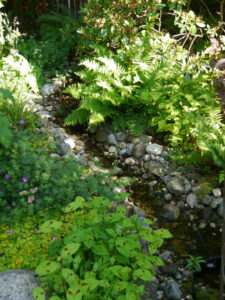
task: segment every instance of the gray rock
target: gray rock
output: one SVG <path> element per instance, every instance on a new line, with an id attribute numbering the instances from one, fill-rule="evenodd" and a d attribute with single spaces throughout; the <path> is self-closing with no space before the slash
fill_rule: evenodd
<path id="1" fill-rule="evenodd" d="M 61 158 L 59 157 L 61 156 L 56 153 L 51 153 L 49 156 L 52 158 Z"/>
<path id="2" fill-rule="evenodd" d="M 191 184 L 188 182 L 187 181 L 184 185 L 184 190 L 185 194 L 187 194 L 191 192 L 192 188 Z"/>
<path id="3" fill-rule="evenodd" d="M 180 300 L 181 298 L 181 292 L 178 285 L 176 281 L 172 279 L 169 279 L 166 284 L 165 287 L 165 294 L 167 298 L 167 299 L 172 300 Z"/>
<path id="4" fill-rule="evenodd" d="M 98 142 L 102 143 L 103 142 L 107 142 L 108 136 L 108 135 L 104 129 L 100 127 L 97 131 L 96 136 L 97 143 Z"/>
<path id="5" fill-rule="evenodd" d="M 216 188 L 212 190 L 213 196 L 217 198 L 221 197 L 222 194 L 220 189 L 218 188 Z"/>
<path id="6" fill-rule="evenodd" d="M 218 207 L 217 211 L 218 215 L 222 217 L 223 215 L 223 201 Z"/>
<path id="7" fill-rule="evenodd" d="M 0 272 L 0 300 L 34 300 L 33 293 L 33 288 L 39 286 L 39 281 L 38 277 L 33 271 L 29 270 L 11 269 L 13 270 L 3 271 L 5 272 Z"/>
<path id="8" fill-rule="evenodd" d="M 173 178 L 167 181 L 167 186 L 169 190 L 171 193 L 177 195 L 175 196 L 180 196 L 184 194 L 185 193 L 185 189 L 183 180 L 179 177 L 171 177 Z"/>
<path id="9" fill-rule="evenodd" d="M 151 142 L 152 138 L 152 137 L 145 134 L 143 134 L 138 137 L 133 137 L 131 141 L 133 142 L 131 143 L 137 144 L 135 143 L 140 143 L 149 144 Z"/>
<path id="10" fill-rule="evenodd" d="M 155 144 L 151 144 L 146 147 L 146 152 L 149 154 L 157 155 L 161 155 L 163 151 L 163 147 L 161 145 Z"/>
<path id="11" fill-rule="evenodd" d="M 47 111 L 51 112 L 53 110 L 53 106 L 47 106 L 46 109 Z"/>
<path id="12" fill-rule="evenodd" d="M 132 143 L 128 143 L 127 146 L 127 153 L 128 155 L 132 155 L 134 147 L 134 144 Z"/>
<path id="13" fill-rule="evenodd" d="M 151 158 L 149 154 L 145 154 L 143 157 L 143 160 L 146 162 L 150 161 Z"/>
<path id="14" fill-rule="evenodd" d="M 163 216 L 163 217 L 167 219 L 172 221 L 176 221 L 178 219 L 180 212 L 179 213 L 179 208 L 173 204 L 172 203 L 168 203 L 163 206 L 164 211 Z"/>
<path id="15" fill-rule="evenodd" d="M 39 111 L 36 113 L 39 117 L 40 115 L 40 118 L 45 119 L 51 119 L 52 117 L 51 113 L 47 111 L 43 110 L 44 111 Z"/>
<path id="16" fill-rule="evenodd" d="M 169 258 L 171 253 L 169 252 L 171 251 L 167 250 L 166 251 L 160 254 L 159 257 L 164 261 L 165 261 Z"/>
<path id="17" fill-rule="evenodd" d="M 74 140 L 69 137 L 68 137 L 64 139 L 64 143 L 70 146 L 71 150 L 75 148 L 75 142 L 73 141 Z"/>
<path id="18" fill-rule="evenodd" d="M 141 208 L 137 206 L 134 206 L 134 214 L 138 215 L 140 217 L 146 217 L 146 212 Z"/>
<path id="19" fill-rule="evenodd" d="M 126 144 L 125 142 L 119 142 L 118 145 L 119 149 L 125 149 L 127 145 Z"/>
<path id="20" fill-rule="evenodd" d="M 125 164 L 127 165 L 131 165 L 132 166 L 136 164 L 136 160 L 134 158 L 130 157 L 125 159 Z"/>
<path id="21" fill-rule="evenodd" d="M 167 201 L 171 201 L 172 199 L 172 195 L 169 193 L 165 193 L 164 195 L 164 199 Z"/>
<path id="22" fill-rule="evenodd" d="M 110 146 L 108 150 L 110 154 L 111 153 L 115 153 L 116 151 L 116 147 L 114 146 Z"/>
<path id="23" fill-rule="evenodd" d="M 97 127 L 95 126 L 93 126 L 88 129 L 88 130 L 91 134 L 95 134 L 97 131 Z"/>
<path id="24" fill-rule="evenodd" d="M 155 180 L 149 182 L 149 187 L 151 191 L 152 191 L 154 187 L 157 183 L 157 181 Z"/>
<path id="25" fill-rule="evenodd" d="M 141 296 L 141 299 L 144 300 L 150 300 L 148 299 L 154 300 L 158 300 L 157 289 L 158 291 L 158 284 L 154 282 L 151 282 L 147 281 L 145 287 L 145 293 L 146 291 L 145 295 Z"/>
<path id="26" fill-rule="evenodd" d="M 50 84 L 46 84 L 42 87 L 41 94 L 43 97 L 47 97 L 52 94 L 54 93 L 55 89 L 54 90 L 54 85 Z"/>
<path id="27" fill-rule="evenodd" d="M 111 132 L 108 136 L 107 142 L 111 145 L 117 145 L 117 143 L 118 143 L 114 134 L 112 133 Z"/>
<path id="28" fill-rule="evenodd" d="M 115 136 L 117 140 L 117 141 L 122 142 L 125 140 L 126 136 L 127 135 L 123 132 L 118 132 L 114 134 L 116 135 Z"/>
<path id="29" fill-rule="evenodd" d="M 60 135 L 56 135 L 55 138 L 56 143 L 63 143 L 64 141 L 68 136 L 65 134 L 58 134 Z"/>
<path id="30" fill-rule="evenodd" d="M 59 128 L 54 128 L 50 130 L 49 129 L 49 133 L 55 136 L 58 135 L 66 134 L 65 133 L 65 131 L 63 129 Z"/>
<path id="31" fill-rule="evenodd" d="M 174 263 L 160 267 L 160 270 L 165 274 L 171 276 L 175 276 L 178 270 L 179 264 L 180 263 Z"/>
<path id="32" fill-rule="evenodd" d="M 135 158 L 139 158 L 144 154 L 145 150 L 145 145 L 141 143 L 136 143 L 138 144 L 135 144 L 133 151 L 133 155 Z"/>
<path id="33" fill-rule="evenodd" d="M 209 195 L 205 195 L 203 199 L 202 198 L 202 203 L 206 205 L 210 205 L 211 201 L 212 201 L 212 197 Z"/>
<path id="34" fill-rule="evenodd" d="M 120 155 L 122 156 L 127 154 L 127 150 L 125 149 L 121 149 L 119 152 Z"/>
<path id="35" fill-rule="evenodd" d="M 69 145 L 64 143 L 60 143 L 62 144 L 58 144 L 58 146 L 60 150 L 60 154 L 63 155 L 67 154 L 71 152 L 71 149 Z"/>
<path id="36" fill-rule="evenodd" d="M 191 193 L 187 196 L 186 200 L 187 204 L 192 208 L 193 208 L 198 204 L 198 200 L 197 196 L 193 193 Z"/>
<path id="37" fill-rule="evenodd" d="M 163 166 L 160 162 L 156 161 L 152 161 L 145 163 L 148 164 L 148 169 L 149 175 L 152 174 L 157 175 L 155 176 L 162 177 L 164 175 L 165 171 Z"/>
<path id="38" fill-rule="evenodd" d="M 205 207 L 202 211 L 202 215 L 205 220 L 209 220 L 211 217 L 212 213 L 212 209 L 209 207 Z"/>
<path id="39" fill-rule="evenodd" d="M 217 208 L 217 206 L 221 204 L 223 202 L 223 198 L 221 197 L 219 198 L 214 198 L 210 204 L 210 207 L 213 208 Z"/>

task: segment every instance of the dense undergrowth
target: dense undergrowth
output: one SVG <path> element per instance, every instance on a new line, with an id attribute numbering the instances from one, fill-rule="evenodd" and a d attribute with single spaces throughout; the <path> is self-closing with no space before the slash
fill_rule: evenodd
<path id="1" fill-rule="evenodd" d="M 144 131 L 157 136 L 174 149 L 173 154 L 180 153 L 179 161 L 192 163 L 213 162 L 222 168 L 225 160 L 224 120 L 221 113 L 221 107 L 212 80 L 221 75 L 210 68 L 210 61 L 213 56 L 215 60 L 222 59 L 225 41 L 222 20 L 216 20 L 218 26 L 213 27 L 212 22 L 188 9 L 186 1 L 116 1 L 100 1 L 88 2 L 82 10 L 83 17 L 78 23 L 71 15 L 50 11 L 39 19 L 40 32 L 27 37 L 19 32 L 17 26 L 10 25 L 6 14 L 0 13 L 0 211 L 0 271 L 14 268 L 35 269 L 44 279 L 44 286 L 52 296 L 51 300 L 64 299 L 101 299 L 139 299 L 145 287 L 136 285 L 136 280 L 141 279 L 143 284 L 154 276 L 154 265 L 161 265 L 162 261 L 154 255 L 165 239 L 172 236 L 166 231 L 143 227 L 135 217 L 128 219 L 120 202 L 129 195 L 123 192 L 116 195 L 112 190 L 115 186 L 123 188 L 123 183 L 111 181 L 111 175 L 92 174 L 84 163 L 68 159 L 53 159 L 48 156 L 57 150 L 49 135 L 39 134 L 34 130 L 38 125 L 38 119 L 27 106 L 30 96 L 37 94 L 46 79 L 56 76 L 65 76 L 69 60 L 75 56 L 86 56 L 80 63 L 80 70 L 77 74 L 81 82 L 66 89 L 80 105 L 64 120 L 67 125 L 83 123 L 90 127 L 111 119 L 115 130 L 128 129 L 136 136 Z M 149 256 L 142 254 L 139 241 L 140 237 L 149 242 Z M 208 37 L 214 37 L 214 45 L 210 51 L 203 52 L 209 46 Z M 43 289 L 35 289 L 36 300 L 43 297 Z M 74 286 L 75 281 L 80 288 Z"/>

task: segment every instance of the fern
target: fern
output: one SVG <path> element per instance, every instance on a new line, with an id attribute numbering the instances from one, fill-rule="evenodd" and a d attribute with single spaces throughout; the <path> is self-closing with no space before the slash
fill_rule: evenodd
<path id="1" fill-rule="evenodd" d="M 65 120 L 65 124 L 69 126 L 74 125 L 78 124 L 76 123 L 82 124 L 86 123 L 88 120 L 90 116 L 90 114 L 88 110 L 80 108 L 81 109 L 73 110 L 71 114 L 69 114 Z"/>

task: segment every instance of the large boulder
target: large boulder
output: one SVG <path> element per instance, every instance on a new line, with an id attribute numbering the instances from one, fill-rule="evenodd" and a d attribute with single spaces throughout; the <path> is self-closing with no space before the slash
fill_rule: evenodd
<path id="1" fill-rule="evenodd" d="M 34 300 L 33 293 L 33 289 L 39 285 L 39 280 L 37 274 L 30 270 L 12 269 L 13 270 L 3 271 L 5 272 L 0 272 L 0 300 Z M 46 298 L 47 300 L 47 295 Z"/>

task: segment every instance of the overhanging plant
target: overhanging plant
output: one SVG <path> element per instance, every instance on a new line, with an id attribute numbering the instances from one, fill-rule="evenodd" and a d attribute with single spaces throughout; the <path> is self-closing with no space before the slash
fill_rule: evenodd
<path id="1" fill-rule="evenodd" d="M 76 212 L 75 217 L 76 224 L 69 235 L 65 236 L 63 234 L 66 223 L 53 220 L 46 221 L 40 228 L 41 231 L 60 236 L 50 248 L 49 254 L 53 259 L 42 261 L 35 271 L 39 276 L 48 281 L 51 292 L 51 296 L 50 300 L 66 299 L 70 300 L 89 299 L 130 299 L 142 299 L 140 297 L 144 292 L 144 285 L 140 286 L 136 285 L 135 280 L 139 279 L 143 282 L 152 280 L 154 273 L 154 265 L 160 266 L 164 264 L 159 257 L 154 255 L 157 250 L 163 243 L 163 239 L 172 237 L 170 233 L 164 229 L 153 230 L 151 227 L 147 228 L 142 226 L 142 220 L 137 220 L 137 216 L 132 216 L 130 219 L 125 216 L 126 212 L 125 208 L 121 206 L 114 207 L 109 199 L 102 197 L 97 197 L 86 203 L 83 197 L 77 196 L 75 201 L 66 206 L 63 210 L 65 214 L 71 214 Z M 149 256 L 141 252 L 140 238 L 149 242 L 148 250 L 150 254 Z M 35 288 L 33 294 L 35 299 L 42 299 L 44 294 L 44 290 L 40 288 Z M 145 220 L 146 223 L 152 224 L 151 220 Z"/>

